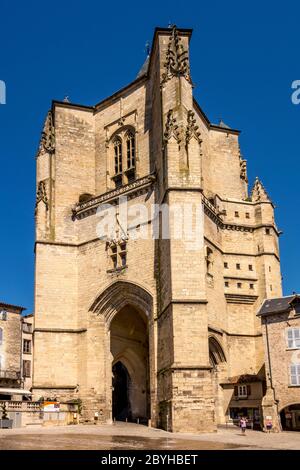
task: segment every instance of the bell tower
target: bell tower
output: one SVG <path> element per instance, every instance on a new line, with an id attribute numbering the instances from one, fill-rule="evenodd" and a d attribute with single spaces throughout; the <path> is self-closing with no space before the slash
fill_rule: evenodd
<path id="1" fill-rule="evenodd" d="M 161 132 L 156 134 L 155 148 L 158 183 L 157 202 L 168 210 L 162 212 L 160 223 L 160 235 L 157 245 L 159 263 L 158 324 L 158 405 L 161 425 L 173 431 L 184 430 L 194 432 L 214 429 L 214 402 L 211 382 L 207 335 L 207 320 L 205 286 L 205 261 L 203 237 L 203 210 L 202 203 L 201 146 L 202 140 L 193 107 L 193 88 L 190 71 L 189 58 L 189 42 L 192 30 L 178 30 L 175 26 L 170 29 L 157 29 L 155 33 L 153 56 L 150 71 L 153 85 L 152 94 L 154 103 L 153 110 L 153 129 L 160 127 Z M 169 229 L 168 237 L 163 228 L 166 223 Z"/>

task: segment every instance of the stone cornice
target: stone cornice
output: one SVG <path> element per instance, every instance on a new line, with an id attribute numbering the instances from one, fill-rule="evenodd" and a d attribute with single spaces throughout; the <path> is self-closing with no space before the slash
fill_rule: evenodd
<path id="1" fill-rule="evenodd" d="M 257 278 L 245 277 L 239 276 L 235 276 L 225 275 L 227 276 L 223 276 L 225 280 L 226 279 L 242 280 L 245 281 L 258 281 L 258 279 Z"/>
<path id="2" fill-rule="evenodd" d="M 242 304 L 254 304 L 258 297 L 257 295 L 239 294 L 235 294 L 227 293 L 229 294 L 225 294 L 226 301 L 227 303 Z"/>
<path id="3" fill-rule="evenodd" d="M 33 384 L 32 387 L 33 391 L 35 389 L 41 389 L 52 390 L 50 389 L 59 390 L 64 390 L 77 389 L 77 385 L 39 385 Z"/>
<path id="4" fill-rule="evenodd" d="M 219 213 L 215 207 L 209 201 L 203 194 L 202 196 L 204 207 L 204 212 L 215 224 L 221 228 L 223 228 L 223 221 L 220 216 Z"/>
<path id="5" fill-rule="evenodd" d="M 160 375 L 164 373 L 176 371 L 187 371 L 194 370 L 192 371 L 198 370 L 196 371 L 207 370 L 211 370 L 212 368 L 212 366 L 208 365 L 173 365 L 175 364 L 168 366 L 159 370 L 156 375 Z"/>
<path id="6" fill-rule="evenodd" d="M 36 333 L 36 332 L 51 333 L 73 333 L 78 334 L 86 332 L 87 330 L 86 328 L 76 329 L 71 329 L 53 328 L 35 328 L 33 332 Z"/>
<path id="7" fill-rule="evenodd" d="M 155 174 L 151 174 L 136 180 L 133 182 L 116 189 L 95 197 L 86 202 L 82 203 L 78 203 L 73 210 L 73 219 L 80 219 L 91 214 L 95 214 L 100 204 L 105 203 L 109 203 L 114 201 L 121 196 L 135 196 L 140 193 L 152 186 L 156 179 Z"/>

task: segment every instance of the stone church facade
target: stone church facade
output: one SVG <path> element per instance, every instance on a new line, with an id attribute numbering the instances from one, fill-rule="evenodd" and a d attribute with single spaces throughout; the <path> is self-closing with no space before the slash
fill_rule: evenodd
<path id="1" fill-rule="evenodd" d="M 135 81 L 93 107 L 55 101 L 47 116 L 37 157 L 35 327 L 34 332 L 35 353 L 33 387 L 34 398 L 49 396 L 65 401 L 81 399 L 82 405 L 81 420 L 93 420 L 96 415 L 101 423 L 114 419 L 151 420 L 152 425 L 175 431 L 212 431 L 227 419 L 234 392 L 234 377 L 263 377 L 264 356 L 260 320 L 255 316 L 263 298 L 282 296 L 278 240 L 279 233 L 274 221 L 274 207 L 260 180 L 255 181 L 252 192 L 248 193 L 246 162 L 241 156 L 238 131 L 230 128 L 222 122 L 218 125 L 210 123 L 193 96 L 189 57 L 191 29 L 155 29 L 151 53 Z M 153 215 L 153 205 L 200 207 L 202 225 L 199 249 L 195 250 L 183 238 L 163 236 L 161 212 Z M 115 208 L 116 232 L 106 239 L 98 236 L 97 227 L 101 218 L 98 209 L 104 202 Z M 138 204 L 147 209 L 141 222 L 124 227 L 120 222 L 120 196 L 126 198 L 128 211 L 134 213 Z M 133 237 L 132 233 L 156 225 L 156 237 Z M 175 221 L 170 211 L 164 214 L 172 230 Z"/>

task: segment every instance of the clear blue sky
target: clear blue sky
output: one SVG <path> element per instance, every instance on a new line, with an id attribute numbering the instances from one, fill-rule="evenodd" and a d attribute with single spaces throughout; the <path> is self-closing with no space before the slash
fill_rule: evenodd
<path id="1" fill-rule="evenodd" d="M 0 79 L 7 83 L 7 105 L 0 105 L 0 132 L 1 186 L 0 208 L 1 220 L 0 249 L 0 300 L 25 306 L 31 311 L 33 307 L 34 252 L 35 155 L 44 118 L 52 99 L 62 100 L 67 94 L 73 102 L 92 105 L 121 88 L 134 79 L 145 58 L 144 46 L 147 40 L 152 41 L 154 26 L 168 26 L 168 22 L 194 29 L 191 45 L 192 78 L 196 85 L 194 95 L 211 121 L 217 122 L 220 117 L 231 126 L 242 130 L 241 145 L 243 155 L 248 161 L 248 174 L 250 182 L 258 175 L 277 206 L 277 224 L 285 232 L 281 238 L 281 255 L 285 294 L 300 290 L 298 271 L 300 266 L 298 207 L 299 203 L 300 107 L 291 103 L 291 82 L 300 78 L 299 37 L 300 4 L 295 1 L 273 3 L 258 1 L 245 2 L 237 1 L 194 1 L 177 3 L 169 1 L 129 2 L 76 1 L 27 2 L 2 0 L 0 8 Z"/>

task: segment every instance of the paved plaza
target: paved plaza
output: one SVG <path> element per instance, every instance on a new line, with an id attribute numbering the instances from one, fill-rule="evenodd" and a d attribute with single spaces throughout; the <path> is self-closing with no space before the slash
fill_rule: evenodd
<path id="1" fill-rule="evenodd" d="M 112 425 L 82 425 L 51 427 L 21 428 L 9 430 L 0 429 L 0 450 L 126 450 L 196 450 L 251 449 L 255 450 L 262 449 L 288 449 L 293 450 L 300 449 L 300 433 L 294 432 L 287 432 L 267 434 L 263 432 L 248 430 L 244 437 L 238 427 L 220 428 L 216 433 L 192 434 L 169 433 L 164 431 L 130 423 L 116 423 Z"/>

